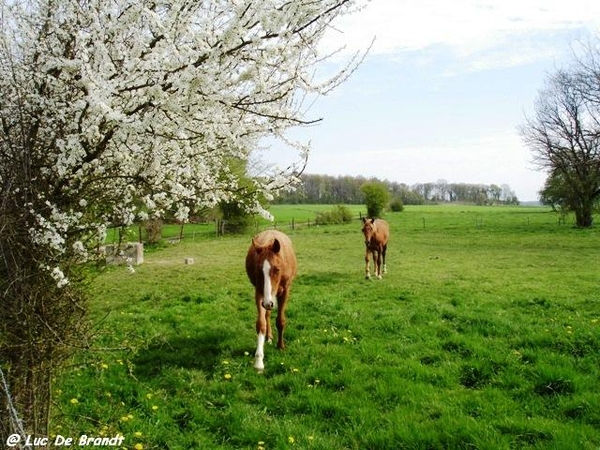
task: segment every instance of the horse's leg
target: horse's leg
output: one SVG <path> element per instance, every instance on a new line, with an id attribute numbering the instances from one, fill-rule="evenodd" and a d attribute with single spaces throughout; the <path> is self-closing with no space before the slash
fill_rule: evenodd
<path id="1" fill-rule="evenodd" d="M 257 311 L 256 331 L 257 333 L 257 346 L 255 354 L 255 359 L 254 368 L 260 371 L 264 370 L 264 348 L 265 338 L 267 335 L 267 319 L 266 310 L 262 306 L 262 296 L 257 289 L 255 296 Z"/>
<path id="2" fill-rule="evenodd" d="M 369 256 L 370 250 L 367 245 L 366 250 L 365 256 L 366 270 L 365 268 L 366 279 L 370 279 L 370 271 Z"/>
<path id="3" fill-rule="evenodd" d="M 273 335 L 271 327 L 271 322 L 270 318 L 271 314 L 271 310 L 266 310 L 265 316 L 266 320 L 266 336 L 267 342 L 271 343 L 273 339 Z"/>
<path id="4" fill-rule="evenodd" d="M 386 262 L 386 258 L 387 244 L 384 244 L 383 247 L 383 272 L 384 274 L 387 273 Z"/>
<path id="5" fill-rule="evenodd" d="M 374 254 L 375 267 L 376 277 L 379 279 L 383 278 L 382 277 L 381 269 L 382 263 L 382 251 L 380 247 L 376 252 L 377 253 L 376 260 L 375 259 L 375 251 Z"/>
<path id="6" fill-rule="evenodd" d="M 285 309 L 287 304 L 288 294 L 289 294 L 288 289 L 286 287 L 282 294 L 277 298 L 278 302 L 278 306 L 276 323 L 278 332 L 278 340 L 277 347 L 280 349 L 285 349 L 284 338 L 284 331 L 286 324 Z"/>

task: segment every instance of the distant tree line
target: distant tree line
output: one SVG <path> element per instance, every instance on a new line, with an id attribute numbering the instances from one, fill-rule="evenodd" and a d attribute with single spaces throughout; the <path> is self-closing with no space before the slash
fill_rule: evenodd
<path id="1" fill-rule="evenodd" d="M 426 183 L 418 183 L 411 186 L 403 183 L 359 176 L 337 176 L 310 174 L 302 174 L 301 179 L 301 185 L 294 192 L 285 192 L 275 199 L 273 203 L 288 204 L 364 204 L 364 193 L 360 190 L 363 184 L 373 182 L 380 182 L 386 186 L 392 200 L 399 200 L 405 205 L 415 205 L 437 203 L 466 203 L 480 205 L 505 204 L 515 205 L 519 204 L 518 198 L 508 185 L 456 183 L 450 183 L 444 180 Z"/>

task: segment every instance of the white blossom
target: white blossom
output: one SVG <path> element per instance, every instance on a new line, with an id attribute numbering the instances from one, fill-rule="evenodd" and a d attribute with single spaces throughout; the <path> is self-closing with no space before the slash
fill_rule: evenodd
<path id="1" fill-rule="evenodd" d="M 51 274 L 52 278 L 56 281 L 57 285 L 57 287 L 62 288 L 68 285 L 69 284 L 69 280 L 68 279 L 64 274 L 62 270 L 58 267 L 54 267 L 51 272 Z"/>
<path id="2" fill-rule="evenodd" d="M 308 145 L 291 141 L 285 136 L 288 128 L 313 122 L 306 116 L 305 97 L 325 92 L 341 83 L 357 65 L 357 59 L 327 81 L 313 81 L 313 74 L 324 58 L 317 50 L 319 40 L 337 16 L 351 11 L 353 0 L 263 0 L 166 1 L 96 0 L 80 2 L 41 0 L 37 2 L 3 2 L 0 30 L 0 116 L 2 120 L 0 164 L 0 194 L 13 195 L 19 190 L 27 193 L 25 224 L 35 245 L 47 247 L 50 259 L 83 254 L 82 246 L 101 243 L 110 225 L 126 225 L 171 211 L 184 222 L 194 210 L 234 199 L 241 175 L 253 179 L 253 198 L 247 201 L 248 209 L 269 216 L 258 203 L 258 197 L 269 198 L 298 179 L 308 156 Z M 232 161 L 249 161 L 267 135 L 298 150 L 298 163 L 286 170 L 265 167 L 259 173 L 248 170 L 244 175 L 230 169 Z M 20 182 L 11 186 L 15 171 L 25 167 L 13 161 L 25 152 L 36 173 L 20 172 Z M 53 270 L 53 276 L 59 284 L 66 282 Z M 16 119 L 30 116 L 31 124 Z"/>

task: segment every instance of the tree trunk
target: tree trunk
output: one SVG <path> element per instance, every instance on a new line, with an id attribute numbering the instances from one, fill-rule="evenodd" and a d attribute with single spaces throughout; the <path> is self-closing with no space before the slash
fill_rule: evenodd
<path id="1" fill-rule="evenodd" d="M 576 226 L 579 228 L 588 228 L 592 227 L 593 223 L 593 217 L 592 213 L 593 209 L 591 204 L 585 204 L 577 207 L 575 211 L 576 219 Z"/>

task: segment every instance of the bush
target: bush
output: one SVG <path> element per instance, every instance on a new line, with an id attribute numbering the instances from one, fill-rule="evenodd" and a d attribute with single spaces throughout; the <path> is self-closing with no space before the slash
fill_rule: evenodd
<path id="1" fill-rule="evenodd" d="M 391 211 L 396 212 L 400 212 L 404 210 L 404 206 L 402 201 L 401 199 L 397 197 L 390 203 L 390 207 Z"/>
<path id="2" fill-rule="evenodd" d="M 339 224 L 343 223 L 347 223 L 352 221 L 352 213 L 348 207 L 342 205 L 338 205 L 337 207 L 332 210 L 319 212 L 316 214 L 315 223 L 318 225 Z"/>
<path id="3" fill-rule="evenodd" d="M 380 217 L 383 211 L 387 207 L 389 200 L 389 193 L 385 184 L 378 182 L 368 182 L 361 185 L 361 190 L 364 194 L 366 207 L 368 216 L 373 218 Z"/>
<path id="4" fill-rule="evenodd" d="M 161 241 L 162 237 L 162 233 L 163 223 L 162 219 L 158 218 L 152 218 L 145 222 L 144 226 L 147 235 L 147 239 L 146 243 L 150 245 L 156 245 Z"/>
<path id="5" fill-rule="evenodd" d="M 247 212 L 243 205 L 237 202 L 222 202 L 220 205 L 223 221 L 225 222 L 224 229 L 227 233 L 241 234 L 245 232 L 250 228 L 254 221 L 252 216 Z"/>

